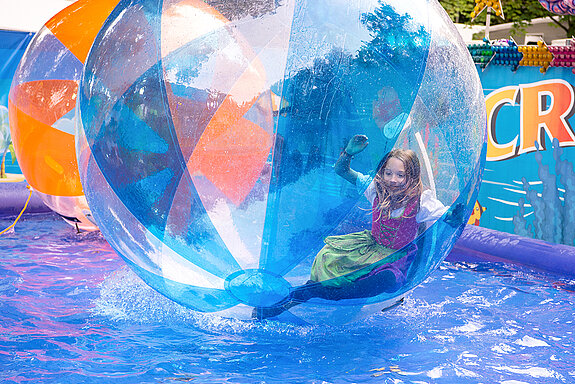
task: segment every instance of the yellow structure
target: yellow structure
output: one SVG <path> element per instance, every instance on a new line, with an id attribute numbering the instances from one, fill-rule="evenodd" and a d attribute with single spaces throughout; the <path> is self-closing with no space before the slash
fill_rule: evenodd
<path id="1" fill-rule="evenodd" d="M 539 66 L 542 73 L 546 72 L 551 63 L 553 59 L 553 54 L 549 50 L 546 45 L 543 41 L 539 41 L 537 46 L 518 46 L 519 52 L 523 53 L 523 59 L 519 63 L 520 66 Z"/>
<path id="2" fill-rule="evenodd" d="M 500 0 L 475 0 L 476 6 L 475 4 L 474 10 L 471 14 L 471 17 L 474 18 L 478 16 L 485 8 L 489 8 L 493 10 L 493 13 L 497 16 L 504 18 L 501 2 Z"/>

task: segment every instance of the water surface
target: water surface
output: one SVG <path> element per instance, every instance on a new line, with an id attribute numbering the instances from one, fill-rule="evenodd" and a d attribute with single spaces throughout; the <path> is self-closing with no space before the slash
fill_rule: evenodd
<path id="1" fill-rule="evenodd" d="M 304 327 L 270 321 L 260 323 L 231 320 L 198 313 L 180 306 L 147 287 L 110 248 L 99 233 L 78 233 L 54 215 L 25 215 L 14 231 L 0 238 L 0 382 L 7 383 L 271 383 L 564 383 L 575 382 L 575 368 L 573 328 L 575 282 L 515 267 L 492 264 L 452 264 L 445 262 L 397 308 L 345 327 Z M 1 230 L 11 224 L 12 218 L 0 219 Z"/>

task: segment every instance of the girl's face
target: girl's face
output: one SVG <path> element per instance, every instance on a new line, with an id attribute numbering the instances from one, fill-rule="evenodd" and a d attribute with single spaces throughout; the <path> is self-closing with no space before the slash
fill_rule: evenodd
<path id="1" fill-rule="evenodd" d="M 391 192 L 397 192 L 405 187 L 406 181 L 406 174 L 404 162 L 399 159 L 392 156 L 387 162 L 385 167 L 383 171 L 383 177 L 384 183 L 386 187 Z"/>

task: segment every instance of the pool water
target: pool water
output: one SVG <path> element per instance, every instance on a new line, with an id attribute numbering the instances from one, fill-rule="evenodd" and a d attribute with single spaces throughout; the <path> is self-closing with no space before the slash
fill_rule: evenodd
<path id="1" fill-rule="evenodd" d="M 575 282 L 510 266 L 491 264 L 451 264 L 446 262 L 407 297 L 403 305 L 355 324 L 342 327 L 304 327 L 274 322 L 243 322 L 197 313 L 173 303 L 146 286 L 111 249 L 99 233 L 77 233 L 57 217 L 50 215 L 25 215 L 13 232 L 0 236 L 0 382 L 5 383 L 278 383 L 568 383 L 575 382 L 575 341 L 573 334 Z M 0 223 L 1 230 L 11 224 L 13 218 L 2 218 Z"/>

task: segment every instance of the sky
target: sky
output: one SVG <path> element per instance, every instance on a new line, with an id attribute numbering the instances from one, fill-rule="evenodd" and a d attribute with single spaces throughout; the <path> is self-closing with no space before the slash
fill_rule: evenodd
<path id="1" fill-rule="evenodd" d="M 54 15 L 64 8 L 72 4 L 76 0 L 0 0 L 0 29 L 33 32 L 37 31 Z"/>

